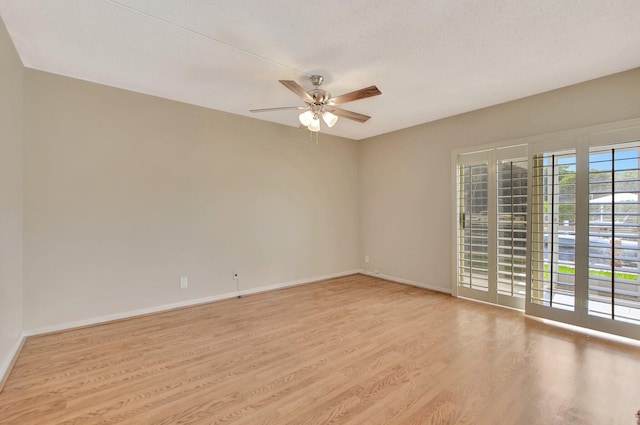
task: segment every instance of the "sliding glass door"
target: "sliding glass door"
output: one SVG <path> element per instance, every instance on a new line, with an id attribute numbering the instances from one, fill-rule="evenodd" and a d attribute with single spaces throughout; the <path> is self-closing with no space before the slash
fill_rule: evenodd
<path id="1" fill-rule="evenodd" d="M 640 142 L 626 144 L 591 148 L 589 154 L 589 266 L 587 310 L 588 315 L 640 325 L 640 290 L 639 271 L 640 251 L 638 245 L 640 241 L 640 206 L 638 199 L 640 192 Z"/>
<path id="2" fill-rule="evenodd" d="M 455 181 L 456 241 L 454 254 L 456 279 L 455 295 L 526 310 L 527 314 L 607 332 L 640 339 L 640 126 L 581 134 L 510 147 L 489 149 L 471 153 L 460 153 L 455 156 Z"/>
<path id="3" fill-rule="evenodd" d="M 531 302 L 535 304 L 568 311 L 575 311 L 575 263 L 576 243 L 575 239 L 576 219 L 576 150 L 566 150 L 564 151 L 547 151 L 534 154 L 532 172 L 532 239 L 531 262 Z"/>
<path id="4" fill-rule="evenodd" d="M 530 159 L 532 166 L 530 284 L 526 310 L 528 314 L 634 338 L 640 338 L 640 201 L 640 127 L 591 134 L 533 145 Z"/>

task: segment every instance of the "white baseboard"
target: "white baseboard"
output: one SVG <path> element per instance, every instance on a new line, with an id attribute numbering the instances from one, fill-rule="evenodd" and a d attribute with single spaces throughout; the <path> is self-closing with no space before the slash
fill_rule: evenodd
<path id="1" fill-rule="evenodd" d="M 322 280 L 335 278 L 360 273 L 360 270 L 352 270 L 332 274 L 279 283 L 250 289 L 215 295 L 208 297 L 184 301 L 142 309 L 126 312 L 90 318 L 77 321 L 63 323 L 35 329 L 23 331 L 23 336 L 30 336 L 62 331 L 104 323 L 138 316 L 170 310 L 178 308 L 235 298 L 239 296 L 255 294 L 310 283 Z"/>
<path id="2" fill-rule="evenodd" d="M 2 392 L 5 383 L 16 359 L 19 354 L 22 347 L 26 339 L 26 335 L 23 331 L 18 337 L 15 343 L 12 348 L 3 362 L 0 366 L 0 393 Z"/>
<path id="3" fill-rule="evenodd" d="M 364 270 L 360 270 L 359 272 L 366 275 L 383 279 L 399 283 L 422 288 L 451 295 L 452 291 L 450 289 L 424 283 L 396 277 L 388 275 L 377 273 L 372 272 Z"/>

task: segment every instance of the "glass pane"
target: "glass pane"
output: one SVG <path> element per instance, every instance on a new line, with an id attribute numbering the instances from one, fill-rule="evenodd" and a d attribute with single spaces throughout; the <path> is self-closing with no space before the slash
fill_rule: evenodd
<path id="1" fill-rule="evenodd" d="M 531 277 L 531 302 L 549 307 L 574 311 L 575 305 L 575 242 L 576 198 L 576 159 L 575 150 L 570 152 L 542 153 L 534 155 L 532 194 L 532 212 L 531 216 L 532 236 Z"/>

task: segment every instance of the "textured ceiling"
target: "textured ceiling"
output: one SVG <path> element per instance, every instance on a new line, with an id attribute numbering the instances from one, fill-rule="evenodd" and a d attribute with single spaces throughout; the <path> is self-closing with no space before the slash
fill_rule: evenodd
<path id="1" fill-rule="evenodd" d="M 320 2 L 281 0 L 224 0 L 0 0 L 0 12 L 25 66 L 90 81 L 297 127 L 297 111 L 282 111 L 251 114 L 248 109 L 303 105 L 302 101 L 278 83 L 278 79 L 293 79 L 310 90 L 309 75 L 318 73 L 326 77 L 322 87 L 335 95 L 376 84 L 383 95 L 342 105 L 346 109 L 373 116 L 364 125 L 341 118 L 334 128 L 321 131 L 357 140 L 615 73 L 640 66 L 640 0 L 406 0 L 390 2 L 379 0 L 327 0 Z"/>

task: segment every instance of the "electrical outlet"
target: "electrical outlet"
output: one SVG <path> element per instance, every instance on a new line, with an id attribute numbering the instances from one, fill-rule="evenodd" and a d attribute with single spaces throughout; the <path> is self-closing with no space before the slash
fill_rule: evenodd
<path id="1" fill-rule="evenodd" d="M 369 263 L 370 259 L 369 261 L 369 255 L 365 255 L 364 258 L 365 263 Z"/>
<path id="2" fill-rule="evenodd" d="M 180 289 L 184 289 L 188 287 L 188 278 L 186 277 L 180 277 L 179 282 L 179 287 Z"/>
<path id="3" fill-rule="evenodd" d="M 237 272 L 233 272 L 233 280 L 238 280 L 238 274 Z"/>

